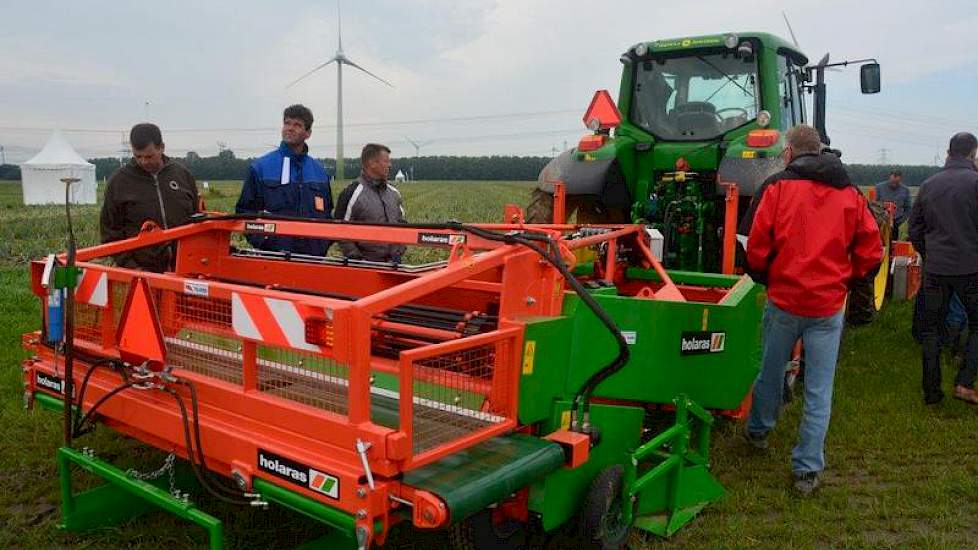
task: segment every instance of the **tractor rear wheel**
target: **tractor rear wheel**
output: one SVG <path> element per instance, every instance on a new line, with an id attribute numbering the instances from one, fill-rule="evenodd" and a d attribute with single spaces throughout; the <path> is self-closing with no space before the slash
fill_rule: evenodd
<path id="1" fill-rule="evenodd" d="M 623 465 L 613 465 L 605 469 L 595 477 L 588 492 L 582 514 L 582 526 L 585 539 L 596 548 L 602 550 L 618 550 L 624 548 L 632 527 L 624 522 L 622 504 L 623 480 Z"/>
<path id="2" fill-rule="evenodd" d="M 576 213 L 576 223 L 584 224 L 630 223 L 627 208 L 608 209 L 596 195 L 571 195 L 566 197 L 565 208 L 566 222 L 570 223 Z M 553 223 L 554 196 L 550 193 L 535 188 L 524 213 L 526 223 L 547 224 Z"/>
<path id="3" fill-rule="evenodd" d="M 525 219 L 526 223 L 546 224 L 552 223 L 553 219 L 553 213 L 554 199 L 553 195 L 539 189 L 534 189 L 531 195 L 531 199 L 525 210 Z"/>
<path id="4" fill-rule="evenodd" d="M 449 532 L 451 547 L 456 550 L 513 550 L 526 548 L 527 542 L 527 530 L 524 524 L 516 520 L 508 519 L 501 521 L 494 521 L 492 509 L 486 509 L 452 526 Z"/>

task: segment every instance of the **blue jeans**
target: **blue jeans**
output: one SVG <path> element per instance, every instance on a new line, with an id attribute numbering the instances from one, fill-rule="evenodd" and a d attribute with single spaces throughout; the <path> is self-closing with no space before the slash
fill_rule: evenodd
<path id="1" fill-rule="evenodd" d="M 799 337 L 803 340 L 805 363 L 804 386 L 804 408 L 798 443 L 792 451 L 792 470 L 795 474 L 824 471 L 824 442 L 829 425 L 834 377 L 844 319 L 844 308 L 832 316 L 813 318 L 797 316 L 784 311 L 768 300 L 763 317 L 763 352 L 762 367 L 753 389 L 753 403 L 747 423 L 747 430 L 754 435 L 766 435 L 775 425 L 783 405 L 784 373 L 794 345 Z"/>
<path id="2" fill-rule="evenodd" d="M 948 328 L 952 328 L 960 330 L 967 326 L 968 320 L 966 310 L 964 305 L 957 293 L 953 293 L 950 299 L 946 321 Z"/>

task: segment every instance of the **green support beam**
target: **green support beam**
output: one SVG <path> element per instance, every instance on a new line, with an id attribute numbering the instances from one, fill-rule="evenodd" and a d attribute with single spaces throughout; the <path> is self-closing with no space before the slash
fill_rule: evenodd
<path id="1" fill-rule="evenodd" d="M 111 464 L 68 447 L 60 447 L 57 453 L 57 457 L 62 497 L 62 529 L 74 532 L 115 525 L 128 521 L 155 509 L 161 509 L 198 525 L 208 532 L 211 550 L 223 550 L 223 526 L 221 521 L 198 509 L 192 504 L 176 498 L 167 491 L 148 482 L 134 479 Z M 71 480 L 71 463 L 105 480 L 106 484 L 78 494 L 73 494 Z"/>
<path id="2" fill-rule="evenodd" d="M 633 524 L 638 528 L 663 537 L 669 537 L 691 520 L 708 504 L 722 497 L 725 491 L 708 470 L 709 445 L 713 419 L 709 412 L 684 396 L 679 396 L 673 401 L 677 411 L 675 424 L 635 450 L 624 466 L 622 501 L 623 521 Z M 640 475 L 639 468 L 648 469 Z"/>

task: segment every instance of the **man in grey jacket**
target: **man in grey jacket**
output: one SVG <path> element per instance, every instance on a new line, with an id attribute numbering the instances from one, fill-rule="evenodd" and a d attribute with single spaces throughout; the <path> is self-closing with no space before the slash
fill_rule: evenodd
<path id="1" fill-rule="evenodd" d="M 923 312 L 921 326 L 923 365 L 923 386 L 925 403 L 934 404 L 942 400 L 940 360 L 940 328 L 947 316 L 950 298 L 953 292 L 962 300 L 968 317 L 969 333 L 964 360 L 955 380 L 954 397 L 971 404 L 978 404 L 978 395 L 973 388 L 978 371 L 978 170 L 975 163 L 978 152 L 978 140 L 973 134 L 962 132 L 951 137 L 946 164 L 943 169 L 922 184 L 910 217 L 909 228 L 910 238 L 914 246 L 923 256 Z"/>
<path id="2" fill-rule="evenodd" d="M 361 175 L 342 191 L 338 198 L 334 214 L 334 219 L 382 224 L 387 223 L 406 223 L 403 205 L 399 191 L 387 182 L 390 166 L 390 149 L 383 145 L 370 143 L 364 146 L 361 155 Z M 378 262 L 392 262 L 399 263 L 406 246 L 380 243 L 343 241 L 339 243 L 343 255 L 351 259 L 360 259 Z"/>

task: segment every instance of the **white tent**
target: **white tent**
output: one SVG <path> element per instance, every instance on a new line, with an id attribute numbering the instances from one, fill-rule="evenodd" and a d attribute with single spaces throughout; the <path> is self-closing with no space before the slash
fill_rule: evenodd
<path id="1" fill-rule="evenodd" d="M 402 182 L 406 180 L 406 177 L 404 173 L 400 170 L 398 170 L 398 171 L 394 178 L 396 182 Z"/>
<path id="2" fill-rule="evenodd" d="M 95 166 L 82 158 L 66 140 L 59 131 L 54 130 L 44 147 L 38 154 L 21 165 L 23 198 L 26 205 L 43 204 L 63 204 L 65 200 L 65 184 L 61 180 L 68 177 L 79 178 L 70 188 L 70 201 L 74 204 L 96 204 L 96 191 Z"/>

